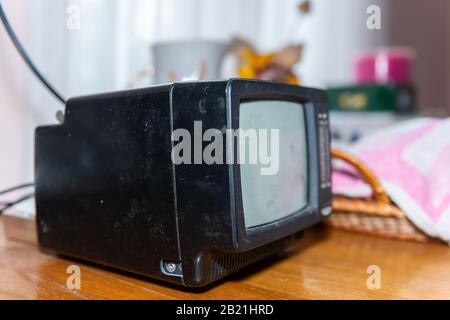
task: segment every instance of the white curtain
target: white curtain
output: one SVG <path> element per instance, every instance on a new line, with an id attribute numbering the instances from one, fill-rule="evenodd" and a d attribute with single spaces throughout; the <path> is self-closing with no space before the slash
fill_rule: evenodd
<path id="1" fill-rule="evenodd" d="M 298 32 L 288 33 L 297 15 L 295 8 L 299 0 L 47 0 L 33 1 L 29 0 L 30 16 L 27 41 L 35 56 L 47 73 L 53 77 L 69 96 L 125 87 L 132 74 L 150 62 L 150 44 L 166 40 L 193 39 L 213 39 L 228 40 L 234 34 L 250 39 L 262 50 L 276 49 L 301 39 L 307 43 L 307 49 L 303 63 L 297 67 L 307 84 L 320 86 L 330 82 L 348 79 L 352 51 L 387 43 L 386 33 L 382 31 L 369 31 L 366 27 L 366 9 L 369 4 L 384 2 L 369 0 L 343 0 L 337 1 L 321 0 L 313 1 L 313 13 L 305 18 Z M 65 26 L 68 5 L 78 5 L 81 11 L 81 29 L 69 31 Z"/>
<path id="2" fill-rule="evenodd" d="M 13 17 L 14 12 L 10 12 L 10 19 L 14 24 L 23 23 L 25 31 L 20 34 L 24 44 L 41 70 L 66 97 L 125 88 L 134 73 L 151 62 L 150 45 L 160 41 L 179 39 L 203 39 L 226 40 L 235 35 L 250 39 L 260 50 L 274 50 L 296 41 L 304 41 L 306 45 L 305 55 L 297 70 L 305 85 L 322 86 L 332 82 L 349 80 L 351 76 L 351 52 L 388 43 L 385 29 L 380 31 L 369 31 L 366 27 L 366 9 L 369 4 L 377 3 L 384 7 L 386 0 L 312 0 L 313 12 L 302 21 L 295 22 L 297 0 L 19 0 L 2 0 L 6 9 L 14 7 L 17 2 L 21 3 L 21 17 Z M 27 71 L 24 87 L 26 94 L 23 118 L 23 137 L 19 144 L 23 147 L 20 161 L 23 167 L 21 180 L 33 180 L 33 130 L 38 125 L 55 123 L 54 113 L 63 107 L 47 93 L 31 74 Z M 66 25 L 69 5 L 76 5 L 80 10 L 80 29 L 69 30 Z M 290 32 L 295 23 L 301 27 L 298 31 Z"/>

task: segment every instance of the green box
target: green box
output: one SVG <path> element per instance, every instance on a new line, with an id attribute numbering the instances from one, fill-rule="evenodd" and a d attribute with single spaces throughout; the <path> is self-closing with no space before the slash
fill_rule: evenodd
<path id="1" fill-rule="evenodd" d="M 413 86 L 409 85 L 363 85 L 359 86 L 353 86 L 329 88 L 327 92 L 330 110 L 341 111 L 386 111 L 404 113 L 410 113 L 414 111 L 415 107 L 415 91 Z"/>

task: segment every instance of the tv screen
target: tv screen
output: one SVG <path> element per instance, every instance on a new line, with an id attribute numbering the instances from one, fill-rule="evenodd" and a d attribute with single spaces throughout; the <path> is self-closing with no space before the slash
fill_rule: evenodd
<path id="1" fill-rule="evenodd" d="M 295 102 L 275 100 L 262 100 L 258 101 L 241 102 L 239 116 L 239 126 L 243 131 L 239 138 L 239 150 L 245 150 L 245 154 L 239 153 L 240 160 L 241 182 L 245 227 L 250 228 L 274 222 L 301 210 L 306 206 L 308 201 L 307 150 L 304 108 L 302 104 Z M 259 151 L 264 154 L 259 154 L 259 162 L 251 162 L 252 144 L 250 139 L 258 139 Z M 266 144 L 267 148 L 261 147 Z"/>

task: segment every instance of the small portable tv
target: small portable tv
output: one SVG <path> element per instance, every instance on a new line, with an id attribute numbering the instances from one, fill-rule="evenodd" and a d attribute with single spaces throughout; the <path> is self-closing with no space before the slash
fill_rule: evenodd
<path id="1" fill-rule="evenodd" d="M 78 258 L 189 287 L 205 286 L 256 261 L 281 251 L 307 228 L 321 221 L 331 213 L 330 150 L 328 108 L 325 93 L 321 90 L 264 81 L 234 79 L 221 81 L 184 82 L 118 92 L 73 98 L 67 102 L 64 122 L 59 125 L 38 127 L 35 134 L 35 173 L 38 240 L 41 246 L 59 254 Z"/>

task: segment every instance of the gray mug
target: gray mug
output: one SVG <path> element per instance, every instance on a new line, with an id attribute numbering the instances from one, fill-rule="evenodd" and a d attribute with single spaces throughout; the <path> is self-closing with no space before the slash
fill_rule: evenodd
<path id="1" fill-rule="evenodd" d="M 221 69 L 224 58 L 229 50 L 229 44 L 225 42 L 202 40 L 195 40 L 191 41 L 175 41 L 158 43 L 152 46 L 154 74 L 153 79 L 154 84 L 168 83 L 176 81 L 197 80 L 212 80 L 221 78 Z"/>

